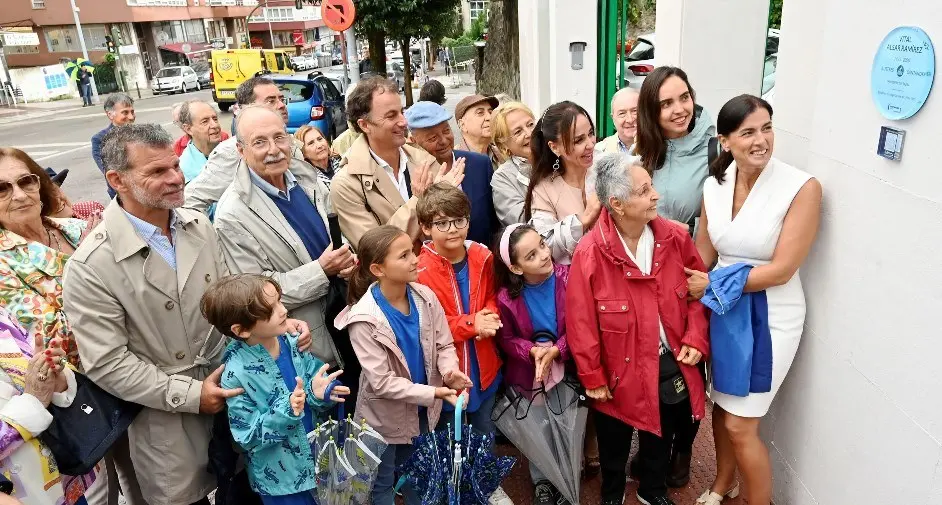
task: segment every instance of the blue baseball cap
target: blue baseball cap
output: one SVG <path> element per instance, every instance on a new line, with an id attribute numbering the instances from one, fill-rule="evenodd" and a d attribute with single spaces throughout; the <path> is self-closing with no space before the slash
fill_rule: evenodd
<path id="1" fill-rule="evenodd" d="M 410 129 L 416 129 L 432 127 L 448 121 L 453 116 L 445 108 L 435 102 L 427 101 L 418 101 L 405 111 L 405 117 Z"/>

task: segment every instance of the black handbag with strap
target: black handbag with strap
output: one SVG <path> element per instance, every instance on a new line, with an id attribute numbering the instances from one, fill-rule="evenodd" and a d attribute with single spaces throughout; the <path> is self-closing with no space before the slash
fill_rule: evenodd
<path id="1" fill-rule="evenodd" d="M 75 398 L 69 407 L 59 407 L 51 404 L 48 408 L 53 420 L 49 427 L 38 437 L 51 451 L 60 473 L 75 476 L 83 475 L 91 471 L 115 442 L 124 434 L 143 407 L 139 405 L 115 397 L 95 384 L 83 374 L 74 373 L 77 387 Z"/>

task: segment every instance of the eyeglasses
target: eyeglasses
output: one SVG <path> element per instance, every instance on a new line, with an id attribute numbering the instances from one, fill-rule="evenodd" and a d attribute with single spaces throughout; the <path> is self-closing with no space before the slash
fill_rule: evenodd
<path id="1" fill-rule="evenodd" d="M 452 225 L 454 225 L 455 229 L 464 229 L 469 225 L 469 221 L 468 217 L 462 217 L 456 219 L 446 220 L 442 220 L 433 222 L 434 226 L 441 232 L 448 232 L 451 228 Z"/>
<path id="2" fill-rule="evenodd" d="M 6 181 L 0 182 L 0 201 L 5 201 L 11 199 L 14 191 L 14 184 L 25 192 L 30 193 L 38 191 L 40 187 L 40 177 L 34 174 L 27 174 L 18 178 L 16 181 L 12 182 Z"/>

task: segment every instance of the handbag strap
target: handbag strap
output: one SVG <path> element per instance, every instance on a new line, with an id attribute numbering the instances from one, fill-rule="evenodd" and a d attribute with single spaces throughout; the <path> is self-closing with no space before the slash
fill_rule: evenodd
<path id="1" fill-rule="evenodd" d="M 206 335 L 199 351 L 191 364 L 187 365 L 171 366 L 165 366 L 157 365 L 161 370 L 168 375 L 174 375 L 191 370 L 197 367 L 207 367 L 213 363 L 205 357 L 207 346 L 213 333 L 216 332 L 215 328 L 210 328 Z M 216 355 L 226 343 L 226 339 L 221 337 L 215 346 L 214 346 L 210 355 Z"/>

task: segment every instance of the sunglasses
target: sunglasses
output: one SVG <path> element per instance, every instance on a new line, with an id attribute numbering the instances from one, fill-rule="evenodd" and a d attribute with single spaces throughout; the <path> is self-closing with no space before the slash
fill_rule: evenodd
<path id="1" fill-rule="evenodd" d="M 20 177 L 13 182 L 5 181 L 0 182 L 0 201 L 4 201 L 12 198 L 14 187 L 13 189 L 14 184 L 27 193 L 37 192 L 40 187 L 40 177 L 34 174 L 27 174 Z"/>

